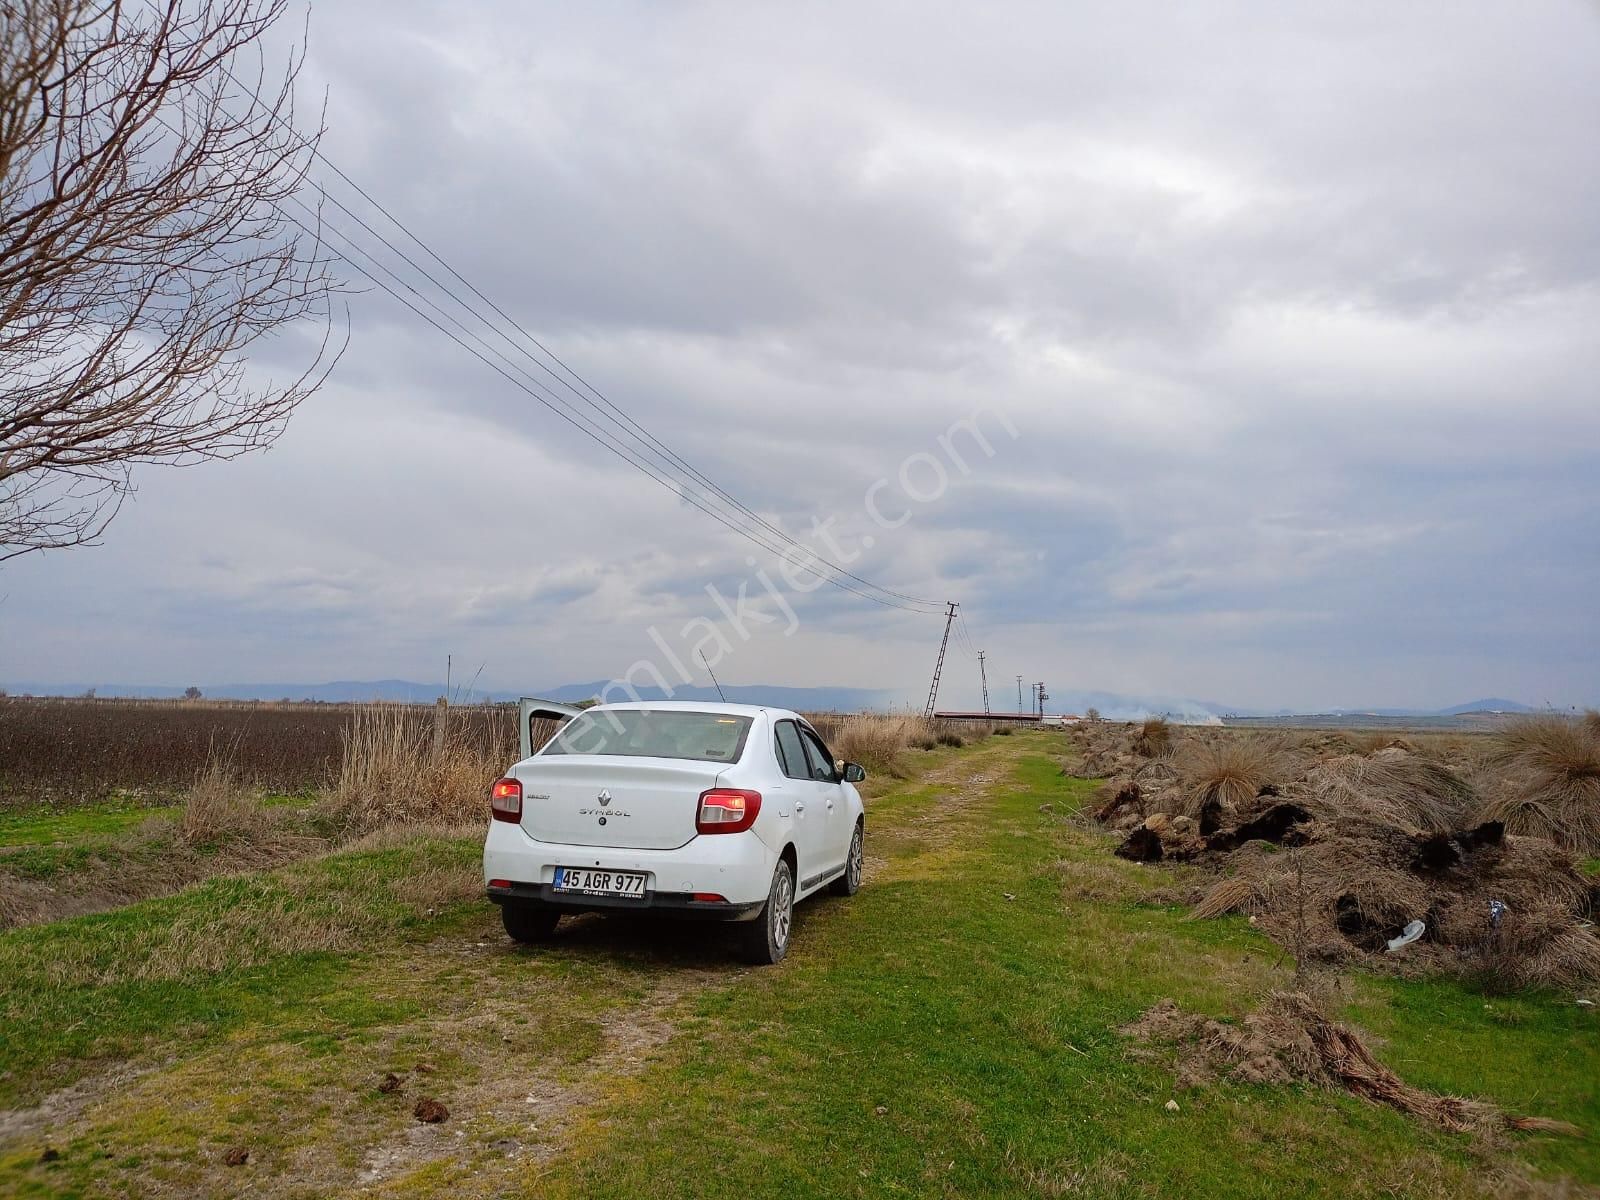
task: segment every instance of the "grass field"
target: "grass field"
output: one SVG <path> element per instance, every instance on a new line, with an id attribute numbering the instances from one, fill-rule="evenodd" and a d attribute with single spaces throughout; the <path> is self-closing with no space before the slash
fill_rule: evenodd
<path id="1" fill-rule="evenodd" d="M 1196 923 L 1158 900 L 1173 877 L 1109 857 L 1107 838 L 1072 819 L 1094 785 L 1061 774 L 1062 735 L 1033 731 L 921 755 L 912 779 L 872 785 L 867 883 L 858 897 L 802 905 L 791 958 L 771 970 L 740 968 L 703 929 L 583 918 L 542 951 L 513 948 L 478 895 L 476 836 L 387 832 L 273 871 L 227 877 L 111 912 L 0 933 L 0 1195 L 517 1196 L 1449 1196 L 1527 1193 L 1542 1181 L 1600 1185 L 1595 1138 L 1453 1135 L 1342 1093 L 1218 1082 L 1178 1091 L 1170 1064 L 1133 1057 L 1119 1030 L 1160 998 L 1235 1021 L 1293 975 L 1278 949 L 1238 918 Z M 1409 1082 L 1600 1131 L 1600 1022 L 1564 995 L 1487 998 L 1458 984 L 1345 975 L 1333 1001 Z M 449 1119 L 422 1125 L 412 1111 L 421 1098 L 441 1100 Z"/>

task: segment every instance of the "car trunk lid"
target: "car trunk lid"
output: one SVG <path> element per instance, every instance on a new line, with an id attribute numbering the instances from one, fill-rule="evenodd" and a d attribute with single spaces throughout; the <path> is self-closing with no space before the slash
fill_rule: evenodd
<path id="1" fill-rule="evenodd" d="M 582 709 L 557 702 L 528 697 L 522 697 L 519 703 L 519 728 L 520 758 L 525 759 L 534 754 L 568 721 L 582 714 Z"/>
<path id="2" fill-rule="evenodd" d="M 674 849 L 695 837 L 699 795 L 716 785 L 727 764 L 656 758 L 632 758 L 614 755 L 537 757 L 515 769 L 524 791 L 522 827 L 532 837 L 542 841 L 572 845 L 646 849 Z"/>

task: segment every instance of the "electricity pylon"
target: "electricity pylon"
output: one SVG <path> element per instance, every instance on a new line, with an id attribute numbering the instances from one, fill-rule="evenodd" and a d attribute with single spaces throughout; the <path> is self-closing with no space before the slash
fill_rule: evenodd
<path id="1" fill-rule="evenodd" d="M 953 622 L 958 606 L 956 602 L 948 602 L 947 620 L 924 712 L 924 718 L 931 718 L 934 714 L 938 689 Z"/>

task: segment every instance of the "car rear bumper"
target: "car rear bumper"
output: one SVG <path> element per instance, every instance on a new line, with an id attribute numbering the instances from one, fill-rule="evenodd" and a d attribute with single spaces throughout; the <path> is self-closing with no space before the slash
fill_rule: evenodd
<path id="1" fill-rule="evenodd" d="M 484 882 L 505 881 L 511 888 L 490 889 L 491 899 L 515 899 L 575 911 L 587 909 L 624 910 L 656 909 L 695 914 L 722 914 L 722 919 L 738 919 L 757 910 L 765 903 L 778 857 L 752 830 L 740 834 L 698 835 L 681 847 L 666 850 L 580 846 L 540 841 L 529 836 L 520 825 L 492 820 L 484 845 Z M 556 869 L 566 866 L 645 873 L 645 894 L 642 900 L 558 894 L 553 887 Z M 722 905 L 692 899 L 695 894 L 722 896 Z"/>
<path id="2" fill-rule="evenodd" d="M 685 919 L 715 921 L 738 921 L 751 919 L 761 911 L 764 901 L 739 903 L 696 899 L 694 893 L 650 892 L 638 899 L 571 895 L 556 892 L 552 884 L 519 883 L 509 881 L 509 886 L 487 886 L 488 899 L 498 904 L 513 903 L 570 913 L 587 912 L 649 912 Z"/>

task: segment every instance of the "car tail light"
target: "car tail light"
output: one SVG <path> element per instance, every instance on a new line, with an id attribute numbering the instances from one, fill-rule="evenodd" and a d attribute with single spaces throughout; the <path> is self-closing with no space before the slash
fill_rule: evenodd
<path id="1" fill-rule="evenodd" d="M 518 824 L 521 820 L 523 795 L 521 782 L 513 778 L 502 778 L 493 785 L 491 792 L 491 814 L 493 819 Z"/>
<path id="2" fill-rule="evenodd" d="M 752 826 L 760 810 L 762 797 L 760 793 L 752 790 L 719 788 L 706 791 L 700 797 L 696 823 L 697 832 L 704 834 L 735 833 L 747 830 Z"/>

